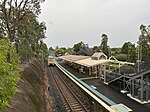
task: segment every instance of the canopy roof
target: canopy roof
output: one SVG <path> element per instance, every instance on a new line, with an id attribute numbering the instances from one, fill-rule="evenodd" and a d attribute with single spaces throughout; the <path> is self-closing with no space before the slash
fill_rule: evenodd
<path id="1" fill-rule="evenodd" d="M 105 60 L 105 57 L 104 59 L 102 58 L 98 60 L 92 59 L 92 57 L 88 56 L 74 55 L 65 55 L 63 56 L 58 57 L 58 58 L 72 63 L 73 62 L 80 65 L 88 67 L 96 66 L 102 64 L 110 62 L 114 63 L 118 63 L 122 65 L 126 64 L 133 65 L 134 65 L 134 63 L 126 62 L 118 61 L 116 58 L 112 57 L 108 59 L 107 60 L 107 55 Z M 103 53 L 96 53 L 92 56 L 95 57 L 105 56 L 105 54 Z"/>
<path id="2" fill-rule="evenodd" d="M 96 52 L 90 57 L 93 58 L 97 58 L 99 61 L 101 58 L 101 57 L 105 59 L 107 59 L 107 56 L 102 52 Z"/>
<path id="3" fill-rule="evenodd" d="M 58 57 L 60 59 L 71 62 L 75 62 L 83 59 L 89 58 L 89 56 L 85 56 L 75 55 L 67 55 Z"/>
<path id="4" fill-rule="evenodd" d="M 80 60 L 75 62 L 75 63 L 88 67 L 96 66 L 107 62 L 110 61 L 106 59 L 96 60 L 92 60 L 91 58 L 87 58 L 87 59 Z"/>

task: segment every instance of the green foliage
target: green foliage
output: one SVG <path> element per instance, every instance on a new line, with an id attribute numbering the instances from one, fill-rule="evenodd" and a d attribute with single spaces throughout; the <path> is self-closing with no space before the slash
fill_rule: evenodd
<path id="1" fill-rule="evenodd" d="M 137 56 L 136 51 L 135 44 L 133 44 L 130 42 L 125 42 L 122 47 L 121 50 L 121 51 L 122 54 L 126 54 L 127 59 L 126 60 L 130 62 L 134 62 L 135 64 Z"/>
<path id="2" fill-rule="evenodd" d="M 121 52 L 124 54 L 128 54 L 128 51 L 130 47 L 132 44 L 131 42 L 125 42 L 122 47 Z"/>
<path id="3" fill-rule="evenodd" d="M 73 46 L 74 52 L 77 53 L 79 52 L 84 43 L 82 41 L 78 43 Z"/>
<path id="4" fill-rule="evenodd" d="M 50 46 L 49 51 L 53 51 L 55 50 L 51 47 Z"/>
<path id="5" fill-rule="evenodd" d="M 127 59 L 127 55 L 125 54 L 119 54 L 115 56 L 119 61 L 126 61 Z"/>
<path id="6" fill-rule="evenodd" d="M 111 48 L 111 55 L 114 56 L 115 56 L 121 53 L 121 48 Z"/>
<path id="7" fill-rule="evenodd" d="M 100 50 L 98 46 L 94 46 L 92 50 L 93 53 L 101 51 Z"/>
<path id="8" fill-rule="evenodd" d="M 85 43 L 81 41 L 81 42 L 78 43 L 73 46 L 74 52 L 75 54 L 82 55 L 91 55 L 91 51 L 87 43 L 86 45 Z"/>
<path id="9" fill-rule="evenodd" d="M 139 43 L 138 41 L 140 48 L 139 46 L 140 52 L 140 60 L 145 60 L 150 59 L 150 25 L 146 26 L 145 25 L 141 25 L 140 27 L 141 35 L 139 37 Z"/>
<path id="10" fill-rule="evenodd" d="M 45 49 L 45 47 L 42 47 L 40 46 L 44 44 L 41 40 L 45 38 L 45 29 L 46 31 L 45 23 L 42 22 L 42 23 L 39 22 L 36 17 L 33 13 L 31 13 L 29 18 L 27 19 L 30 21 L 22 21 L 22 24 L 26 24 L 25 26 L 27 27 L 23 27 L 19 29 L 18 30 L 17 34 L 17 38 L 16 42 L 18 46 L 18 52 L 20 55 L 22 60 L 27 60 L 31 58 L 32 57 L 36 57 L 38 58 L 42 57 L 40 56 L 42 48 L 43 49 Z M 25 49 L 22 49 L 23 48 Z M 47 47 L 46 49 L 47 50 Z M 27 52 L 28 51 L 30 52 Z"/>
<path id="11" fill-rule="evenodd" d="M 70 54 L 74 54 L 74 52 L 73 48 L 68 48 L 67 50 L 66 48 L 66 53 Z"/>
<path id="12" fill-rule="evenodd" d="M 0 112 L 2 112 L 8 105 L 9 107 L 8 101 L 11 97 L 12 96 L 14 95 L 16 90 L 16 86 L 19 80 L 19 76 L 20 77 L 18 69 L 19 69 L 19 58 L 18 58 L 14 49 L 14 46 L 10 44 L 10 42 L 6 40 L 0 40 Z M 9 64 L 8 61 L 8 48 L 13 58 L 11 58 L 11 62 Z"/>
<path id="13" fill-rule="evenodd" d="M 26 25 L 24 24 L 23 26 L 22 21 L 28 21 L 28 17 L 30 17 L 30 14 L 31 12 L 35 14 L 36 15 L 40 14 L 40 10 L 41 10 L 40 6 L 41 6 L 40 4 L 44 1 L 46 0 L 2 0 L 0 3 L 0 11 L 1 9 L 0 13 L 1 17 L 0 15 L 0 29 L 3 29 L 3 33 L 6 32 L 7 32 L 7 34 L 6 38 L 10 40 L 12 43 L 16 38 L 15 33 L 17 33 L 17 30 L 21 27 Z"/>
<path id="14" fill-rule="evenodd" d="M 21 1 L 15 0 L 3 0 L 2 2 L 1 0 L 0 7 L 1 11 L 0 12 L 0 39 L 5 39 L 9 40 L 14 43 L 17 51 L 16 52 L 20 54 L 21 58 L 23 61 L 28 59 L 32 57 L 39 57 L 40 51 L 40 41 L 45 38 L 45 29 L 46 31 L 45 23 L 43 22 L 39 22 L 37 19 L 37 15 L 41 14 L 40 13 L 41 8 L 40 7 L 42 2 L 46 1 L 44 0 L 19 0 Z M 10 56 L 8 56 L 8 61 L 10 61 L 11 55 L 9 52 Z"/>
<path id="15" fill-rule="evenodd" d="M 110 55 L 110 50 L 108 44 L 107 46 L 108 40 L 108 38 L 106 34 L 102 34 L 102 38 L 101 36 L 102 40 L 100 47 L 100 50 L 109 57 Z"/>
<path id="16" fill-rule="evenodd" d="M 59 48 L 60 49 L 58 49 L 55 51 L 55 55 L 58 56 L 64 54 L 66 52 L 64 50 Z"/>
<path id="17" fill-rule="evenodd" d="M 128 50 L 127 60 L 130 62 L 131 62 L 135 63 L 136 61 L 137 54 L 136 53 L 136 49 L 134 44 L 132 44 Z"/>

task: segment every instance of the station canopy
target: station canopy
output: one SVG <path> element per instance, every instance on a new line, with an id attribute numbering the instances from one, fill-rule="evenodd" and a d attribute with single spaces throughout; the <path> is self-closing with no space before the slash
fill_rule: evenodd
<path id="1" fill-rule="evenodd" d="M 108 60 L 107 57 L 104 53 L 100 52 L 97 52 L 95 53 L 90 57 L 90 56 L 73 55 L 66 55 L 58 57 L 58 58 L 72 63 L 73 62 L 80 65 L 88 67 L 91 67 L 99 65 L 110 62 L 114 63 L 118 63 L 122 65 L 126 64 L 133 65 L 135 64 L 133 63 L 119 61 L 114 57 L 110 57 Z"/>
<path id="2" fill-rule="evenodd" d="M 89 58 L 89 56 L 85 56 L 75 55 L 63 55 L 65 56 L 61 56 L 57 58 L 70 62 L 74 62 L 88 58 Z"/>
<path id="3" fill-rule="evenodd" d="M 98 60 L 94 60 L 90 58 L 88 58 L 86 59 L 81 60 L 74 62 L 77 64 L 88 67 L 96 66 L 107 62 L 110 60 L 104 59 Z"/>

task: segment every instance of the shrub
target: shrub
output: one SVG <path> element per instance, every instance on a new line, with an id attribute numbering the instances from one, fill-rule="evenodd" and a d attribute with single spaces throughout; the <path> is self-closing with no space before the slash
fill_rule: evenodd
<path id="1" fill-rule="evenodd" d="M 116 55 L 116 58 L 120 61 L 126 61 L 127 59 L 127 55 L 125 54 L 120 54 Z"/>
<path id="2" fill-rule="evenodd" d="M 16 86 L 19 80 L 20 75 L 19 74 L 19 59 L 16 53 L 13 45 L 7 40 L 0 40 L 0 112 L 2 112 L 5 108 L 9 106 L 9 103 L 8 102 L 11 97 L 15 94 L 16 90 Z M 10 62 L 8 62 L 8 52 L 10 53 L 11 57 Z"/>

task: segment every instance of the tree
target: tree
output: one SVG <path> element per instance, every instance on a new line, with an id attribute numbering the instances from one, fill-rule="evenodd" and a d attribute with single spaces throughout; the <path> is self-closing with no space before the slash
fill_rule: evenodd
<path id="1" fill-rule="evenodd" d="M 100 46 L 100 50 L 109 57 L 110 55 L 110 50 L 108 44 L 107 46 L 108 40 L 108 38 L 106 34 L 102 34 L 102 41 Z"/>
<path id="2" fill-rule="evenodd" d="M 55 50 L 51 47 L 50 46 L 49 51 L 53 51 Z"/>
<path id="3" fill-rule="evenodd" d="M 59 49 L 59 46 L 57 46 L 56 45 L 55 50 Z"/>
<path id="4" fill-rule="evenodd" d="M 138 42 L 140 50 L 140 56 L 141 60 L 145 60 L 150 58 L 150 25 L 147 26 L 147 27 L 144 25 L 142 25 L 140 26 L 141 34 L 139 37 L 139 42 Z"/>
<path id="5" fill-rule="evenodd" d="M 37 15 L 39 14 L 41 9 L 40 8 L 40 3 L 44 1 L 45 0 L 1 0 L 0 5 L 0 13 L 1 11 L 0 16 L 1 14 L 0 19 L 1 29 L 2 29 L 7 32 L 7 34 L 6 38 L 12 42 L 15 40 L 15 35 L 17 30 L 21 27 L 22 27 L 22 21 L 28 21 L 28 17 L 30 16 L 30 13 L 35 13 L 33 14 Z"/>
<path id="6" fill-rule="evenodd" d="M 14 43 L 15 41 L 16 48 L 18 54 L 18 43 L 20 40 L 20 38 L 17 38 L 18 29 L 19 30 L 20 30 L 26 26 L 26 24 L 21 24 L 28 22 L 28 17 L 29 17 L 34 14 L 34 15 L 38 15 L 40 12 L 40 3 L 41 3 L 45 0 L 1 0 L 0 3 L 0 31 L 3 31 L 3 38 L 4 38 Z M 8 61 L 9 63 L 11 59 L 11 55 L 8 48 Z"/>
<path id="7" fill-rule="evenodd" d="M 40 23 L 37 19 L 35 15 L 32 12 L 32 14 L 28 19 L 28 21 L 22 21 L 22 24 L 27 24 L 22 28 L 18 29 L 17 34 L 16 32 L 16 37 L 15 41 L 16 41 L 15 43 L 17 52 L 20 54 L 23 60 L 28 59 L 35 56 L 37 57 L 41 57 L 37 55 L 40 55 L 40 48 L 41 40 L 45 38 L 46 38 L 45 35 L 45 29 L 46 31 L 45 23 L 43 22 Z M 24 47 L 26 49 L 20 49 Z M 32 51 L 30 52 L 26 52 L 26 50 L 28 51 Z M 22 55 L 25 54 L 27 55 Z"/>
<path id="8" fill-rule="evenodd" d="M 128 51 L 130 47 L 132 44 L 131 42 L 125 42 L 122 47 L 121 49 L 121 53 L 126 54 L 128 54 Z"/>
<path id="9" fill-rule="evenodd" d="M 127 61 L 127 54 L 120 54 L 116 55 L 116 58 L 120 61 Z"/>
<path id="10" fill-rule="evenodd" d="M 100 50 L 98 46 L 94 46 L 92 50 L 92 53 L 99 52 L 100 52 Z"/>
<path id="11" fill-rule="evenodd" d="M 68 48 L 67 50 L 66 48 L 66 53 L 70 54 L 74 54 L 74 52 L 73 48 Z"/>
<path id="12" fill-rule="evenodd" d="M 65 53 L 64 50 L 59 48 L 59 50 L 58 48 L 55 52 L 55 55 L 58 56 L 63 55 Z"/>
<path id="13" fill-rule="evenodd" d="M 115 56 L 121 54 L 121 48 L 111 48 L 111 55 Z"/>
<path id="14" fill-rule="evenodd" d="M 82 41 L 78 43 L 73 46 L 74 52 L 77 54 L 80 50 L 81 48 L 84 44 Z"/>
<path id="15" fill-rule="evenodd" d="M 137 58 L 136 53 L 136 49 L 135 44 L 131 44 L 130 48 L 128 50 L 127 59 L 130 63 L 131 62 L 135 63 L 136 61 L 136 56 Z"/>
<path id="16" fill-rule="evenodd" d="M 89 56 L 93 53 L 92 52 L 89 47 L 88 44 L 83 44 L 80 49 L 78 53 L 76 54 L 82 55 Z"/>
<path id="17" fill-rule="evenodd" d="M 121 49 L 121 53 L 126 55 L 127 59 L 127 61 L 133 62 L 137 62 L 136 61 L 137 55 L 136 57 L 137 53 L 136 55 L 136 49 L 135 44 L 133 44 L 130 42 L 125 42 L 122 47 Z"/>
<path id="18" fill-rule="evenodd" d="M 64 52 L 66 52 L 66 48 L 65 47 L 61 47 L 62 50 L 63 48 Z"/>
<path id="19" fill-rule="evenodd" d="M 15 39 L 15 42 L 17 50 L 18 51 L 20 46 L 25 42 L 27 46 L 30 46 L 31 47 L 33 51 L 38 51 L 39 49 L 39 45 L 41 40 L 45 38 L 45 29 L 46 31 L 45 23 L 43 22 L 40 23 L 37 19 L 36 15 L 35 15 L 32 13 L 30 13 L 30 17 L 28 17 L 28 21 L 22 21 L 22 25 L 24 25 L 24 27 L 22 27 L 19 29 L 17 31 Z"/>
<path id="20" fill-rule="evenodd" d="M 3 112 L 5 108 L 9 106 L 8 102 L 13 95 L 14 95 L 16 90 L 16 86 L 19 80 L 20 75 L 19 74 L 19 58 L 15 51 L 14 46 L 7 40 L 3 40 L 5 39 L 1 40 L 0 41 L 0 112 Z M 8 63 L 7 58 L 8 58 L 7 56 L 8 48 L 9 48 L 11 55 L 12 53 L 13 58 L 11 58 L 11 63 Z"/>

